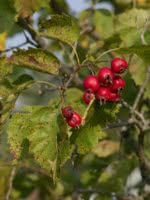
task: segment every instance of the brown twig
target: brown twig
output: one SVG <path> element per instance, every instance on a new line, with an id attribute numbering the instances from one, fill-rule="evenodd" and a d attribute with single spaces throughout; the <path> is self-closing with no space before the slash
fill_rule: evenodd
<path id="1" fill-rule="evenodd" d="M 26 20 L 22 18 L 18 18 L 18 22 L 17 22 L 19 26 L 23 28 L 29 32 L 33 40 L 37 43 L 37 47 L 41 48 L 45 48 L 46 44 L 45 46 L 45 41 L 35 32 L 27 22 Z"/>
<path id="2" fill-rule="evenodd" d="M 16 170 L 16 166 L 14 166 L 11 171 L 11 174 L 9 180 L 9 187 L 5 197 L 5 200 L 9 200 L 11 194 L 13 182 L 15 176 Z"/>
<path id="3" fill-rule="evenodd" d="M 134 109 L 133 115 L 134 113 L 137 117 L 137 118 L 141 120 L 144 125 L 147 124 L 145 119 L 143 115 L 139 112 L 135 110 Z M 130 110 L 130 112 L 133 111 L 132 106 L 131 106 L 126 102 L 122 99 L 121 102 L 122 105 Z"/>
<path id="4" fill-rule="evenodd" d="M 22 167 L 25 168 L 30 169 L 34 171 L 39 172 L 51 178 L 53 177 L 48 173 L 48 172 L 43 169 L 30 166 L 29 166 L 25 164 L 23 164 Z"/>
<path id="5" fill-rule="evenodd" d="M 2 53 L 6 53 L 15 49 L 17 49 L 27 44 L 30 44 L 36 47 L 37 47 L 37 45 L 31 41 L 28 37 L 24 31 L 24 34 L 26 41 L 16 46 L 11 47 L 2 51 L 0 51 L 0 55 Z"/>

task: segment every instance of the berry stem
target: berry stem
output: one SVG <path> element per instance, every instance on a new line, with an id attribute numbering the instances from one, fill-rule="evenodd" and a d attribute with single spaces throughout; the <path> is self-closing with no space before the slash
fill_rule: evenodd
<path id="1" fill-rule="evenodd" d="M 78 54 L 76 50 L 76 46 L 75 48 L 72 44 L 71 46 L 72 48 L 74 53 L 76 56 L 78 65 L 80 65 L 80 60 Z"/>
<path id="2" fill-rule="evenodd" d="M 58 89 L 58 86 L 55 85 L 46 81 L 34 81 L 37 83 L 47 84 L 57 89 Z"/>
<path id="3" fill-rule="evenodd" d="M 102 57 L 106 54 L 111 52 L 119 50 L 119 48 L 113 48 L 115 49 L 111 49 L 109 50 L 104 52 L 97 57 L 95 61 L 96 62 Z"/>
<path id="4" fill-rule="evenodd" d="M 82 118 L 82 124 L 80 125 L 84 126 L 85 125 L 85 121 L 89 111 L 91 107 L 95 100 L 95 99 L 94 95 L 93 97 L 86 109 Z"/>

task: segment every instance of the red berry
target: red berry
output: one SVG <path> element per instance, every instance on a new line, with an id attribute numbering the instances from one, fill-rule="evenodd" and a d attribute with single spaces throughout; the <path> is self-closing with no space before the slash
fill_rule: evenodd
<path id="1" fill-rule="evenodd" d="M 102 67 L 104 68 L 100 68 L 98 74 L 99 81 L 104 84 L 110 84 L 108 83 L 112 84 L 113 83 L 113 79 L 114 77 L 113 73 L 110 68 L 106 67 Z"/>
<path id="2" fill-rule="evenodd" d="M 68 106 L 62 109 L 62 113 L 63 117 L 67 118 L 71 118 L 72 117 L 74 112 L 72 107 L 70 106 Z"/>
<path id="3" fill-rule="evenodd" d="M 88 92 L 84 92 L 83 97 L 84 102 L 87 104 L 89 104 L 93 97 L 94 97 L 94 93 Z"/>
<path id="4" fill-rule="evenodd" d="M 114 73 L 116 73 L 120 74 L 126 71 L 126 70 L 128 66 L 127 62 L 123 59 L 118 58 L 114 58 L 111 62 L 111 68 Z"/>
<path id="5" fill-rule="evenodd" d="M 118 94 L 114 92 L 110 92 L 108 101 L 115 102 L 115 101 L 119 101 L 120 99 L 120 95 L 118 95 Z"/>
<path id="6" fill-rule="evenodd" d="M 81 118 L 79 114 L 75 112 L 74 111 L 72 118 L 71 119 L 67 119 L 68 125 L 72 127 L 79 127 L 81 123 Z"/>
<path id="7" fill-rule="evenodd" d="M 109 89 L 112 91 L 118 91 L 119 94 L 122 90 L 123 90 L 125 86 L 125 82 L 123 78 L 119 76 L 115 76 L 113 80 L 113 84 L 109 86 Z"/>
<path id="8" fill-rule="evenodd" d="M 91 75 L 89 76 L 84 80 L 83 85 L 84 89 L 87 90 L 85 89 L 90 89 L 94 92 L 96 92 L 100 86 L 99 83 L 98 78 L 95 76 Z"/>
<path id="9" fill-rule="evenodd" d="M 110 92 L 108 88 L 106 87 L 100 87 L 98 91 L 95 96 L 96 98 L 100 100 L 100 103 L 101 105 L 105 103 L 107 99 L 108 101 Z"/>

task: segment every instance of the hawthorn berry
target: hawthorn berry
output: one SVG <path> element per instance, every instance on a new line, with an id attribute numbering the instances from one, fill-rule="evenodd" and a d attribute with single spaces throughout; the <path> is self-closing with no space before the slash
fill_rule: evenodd
<path id="1" fill-rule="evenodd" d="M 66 119 L 70 119 L 73 115 L 74 112 L 72 107 L 70 106 L 68 106 L 62 109 L 62 113 L 63 117 L 68 118 Z"/>
<path id="2" fill-rule="evenodd" d="M 98 77 L 99 81 L 103 84 L 110 84 L 108 83 L 112 84 L 113 83 L 113 79 L 114 77 L 113 73 L 110 68 L 106 67 L 102 67 L 104 68 L 100 68 L 98 73 Z"/>
<path id="3" fill-rule="evenodd" d="M 89 104 L 93 97 L 94 97 L 94 93 L 90 92 L 86 92 L 86 90 L 83 95 L 83 99 L 86 104 Z"/>
<path id="4" fill-rule="evenodd" d="M 125 86 L 125 82 L 123 78 L 119 76 L 115 76 L 113 80 L 113 84 L 109 86 L 110 91 L 117 91 L 119 93 L 123 90 Z"/>
<path id="5" fill-rule="evenodd" d="M 126 70 L 128 66 L 127 62 L 123 59 L 119 58 L 114 58 L 113 60 L 112 58 L 111 64 L 111 68 L 114 73 L 116 73 L 120 74 L 126 71 Z"/>
<path id="6" fill-rule="evenodd" d="M 74 127 L 79 127 L 81 123 L 81 118 L 79 114 L 75 112 L 74 112 L 72 117 L 69 119 L 67 119 L 67 122 L 69 126 Z"/>
<path id="7" fill-rule="evenodd" d="M 91 75 L 86 78 L 85 79 L 83 83 L 83 86 L 85 90 L 89 90 L 89 89 L 93 91 L 94 92 L 95 92 L 99 89 L 100 85 L 97 77 L 93 75 Z"/>
<path id="8" fill-rule="evenodd" d="M 95 96 L 96 98 L 100 100 L 100 105 L 104 104 L 106 101 L 107 99 L 108 101 L 110 93 L 109 88 L 105 87 L 100 87 Z"/>
<path id="9" fill-rule="evenodd" d="M 119 101 L 120 99 L 120 95 L 116 94 L 118 93 L 112 92 L 110 90 L 109 97 L 108 101 L 115 102 L 115 101 Z"/>

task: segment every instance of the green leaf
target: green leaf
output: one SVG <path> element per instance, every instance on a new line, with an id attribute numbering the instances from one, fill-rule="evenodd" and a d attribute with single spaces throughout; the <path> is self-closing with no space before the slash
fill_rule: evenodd
<path id="1" fill-rule="evenodd" d="M 10 116 L 11 112 L 14 108 L 15 107 L 15 103 L 19 95 L 23 90 L 31 87 L 33 82 L 28 76 L 28 79 L 23 79 L 23 75 L 22 77 L 22 80 L 17 80 L 21 83 L 18 85 L 16 83 L 16 85 L 11 82 L 7 79 L 6 78 L 1 80 L 0 83 L 0 117 L 0 134 L 2 133 L 5 128 L 7 122 Z M 18 81 L 14 82 L 17 83 L 17 82 Z"/>
<path id="2" fill-rule="evenodd" d="M 26 74 L 22 74 L 22 75 L 17 78 L 19 79 L 16 79 L 13 83 L 14 85 L 18 85 L 18 86 L 31 81 L 32 83 L 33 79 L 30 75 Z"/>
<path id="3" fill-rule="evenodd" d="M 150 56 L 149 58 L 150 50 L 150 46 L 148 45 L 136 45 L 138 46 L 134 46 L 127 48 L 118 48 L 117 52 L 121 54 L 128 54 L 135 53 L 138 57 L 142 58 L 140 59 L 136 57 L 135 56 L 130 66 L 129 70 L 131 74 L 132 77 L 137 85 L 142 85 L 145 79 L 146 73 L 146 65 L 144 64 L 149 64 L 150 66 Z M 150 88 L 149 86 L 150 84 L 147 84 L 147 86 L 144 95 L 147 99 L 147 96 L 149 99 L 150 95 Z"/>
<path id="4" fill-rule="evenodd" d="M 79 13 L 79 21 L 83 22 L 85 20 L 89 18 L 91 14 L 91 11 L 89 10 L 85 10 Z"/>
<path id="5" fill-rule="evenodd" d="M 126 28 L 121 30 L 120 33 L 120 37 L 122 41 L 122 46 L 128 47 L 134 45 L 141 44 L 140 34 L 139 33 L 136 28 L 137 27 L 128 27 Z"/>
<path id="6" fill-rule="evenodd" d="M 134 46 L 127 48 L 120 48 L 117 50 L 116 51 L 121 54 L 129 54 L 134 53 L 140 57 L 146 64 L 150 64 L 150 56 L 149 58 L 150 50 L 150 46 L 148 45 L 149 46 L 143 45 L 136 45 L 138 46 Z"/>
<path id="7" fill-rule="evenodd" d="M 60 64 L 58 60 L 54 55 L 47 51 L 42 49 L 36 49 L 30 48 L 26 51 L 27 50 L 21 50 L 21 49 L 15 52 L 12 56 L 8 58 L 8 62 L 17 65 L 15 66 L 23 67 L 38 71 L 55 75 L 58 74 L 60 68 Z"/>
<path id="8" fill-rule="evenodd" d="M 15 10 L 13 6 L 13 2 L 10 0 L 0 0 L 0 18 L 2 23 L 0 25 L 0 33 L 5 32 L 7 32 L 8 36 L 12 36 L 11 35 L 22 30 L 19 26 L 16 25 L 15 20 L 15 14 L 16 14 Z M 7 16 L 6 14 L 7 12 Z"/>
<path id="9" fill-rule="evenodd" d="M 85 126 L 77 130 L 74 130 L 72 135 L 71 138 L 72 142 L 76 144 L 77 144 L 79 153 L 84 154 L 91 151 L 97 145 L 99 140 L 104 138 L 107 135 L 101 130 L 106 126 L 106 122 L 110 122 L 111 123 L 115 122 L 116 117 L 116 113 L 119 112 L 119 108 L 118 105 L 114 104 L 108 104 L 101 106 L 100 106 L 98 102 L 95 102 L 93 110 L 90 110 L 89 117 L 87 118 Z"/>
<path id="10" fill-rule="evenodd" d="M 6 59 L 5 57 L 0 57 L 0 79 L 3 78 L 8 75 L 12 73 L 12 65 L 11 64 L 7 64 Z"/>
<path id="11" fill-rule="evenodd" d="M 42 167 L 46 168 L 49 172 L 53 173 L 53 178 L 55 179 L 59 171 L 60 167 L 64 165 L 64 164 L 70 157 L 72 153 L 73 149 L 68 137 L 62 133 L 63 131 L 61 125 L 59 128 L 58 120 L 58 115 L 56 111 L 52 111 L 50 106 L 34 106 L 32 107 L 28 106 L 23 108 L 24 112 L 25 111 L 29 113 L 18 113 L 14 114 L 7 130 L 8 134 L 8 141 L 10 145 L 11 152 L 15 152 L 15 158 L 14 163 L 20 158 L 23 148 L 23 144 L 25 139 L 29 139 L 29 151 L 34 154 L 36 160 Z M 64 136 L 61 139 L 61 134 Z"/>
<path id="12" fill-rule="evenodd" d="M 15 0 L 15 4 L 14 5 L 19 17 L 25 18 L 31 15 L 36 11 L 39 11 L 43 8 L 49 8 L 49 5 L 50 1 L 48 0 L 40 1 L 42 0 L 31 0 L 33 1 L 26 0 L 28 1 L 24 0 Z"/>
<path id="13" fill-rule="evenodd" d="M 135 86 L 135 82 L 137 85 L 136 78 L 137 77 L 133 77 L 135 74 L 138 63 L 135 66 L 134 64 L 132 65 L 133 62 L 132 62 L 134 58 L 133 58 L 130 65 L 129 69 L 130 73 L 125 73 L 123 76 L 124 79 L 126 84 L 125 83 L 125 87 L 121 95 L 121 98 L 125 100 L 127 102 L 132 105 L 134 103 L 136 96 L 138 92 L 137 86 L 136 88 Z M 131 72 L 132 68 L 134 70 L 133 75 Z M 137 61 L 140 62 L 138 57 Z M 139 76 L 139 75 L 137 72 L 136 74 Z M 141 76 L 142 78 L 142 74 L 140 74 Z M 142 66 L 141 68 L 143 68 Z"/>
<path id="14" fill-rule="evenodd" d="M 111 36 L 112 36 L 113 32 L 114 34 L 113 16 L 112 12 L 109 12 L 111 11 L 100 9 L 102 10 L 96 10 L 94 16 L 94 24 L 100 36 L 100 37 L 107 38 Z"/>
<path id="15" fill-rule="evenodd" d="M 30 117 L 30 123 L 33 125 L 30 127 L 30 131 L 28 137 L 30 145 L 29 150 L 33 153 L 35 158 L 37 162 L 39 162 L 42 167 L 46 168 L 49 172 L 52 171 L 55 178 L 56 172 L 57 158 L 58 154 L 57 139 L 57 133 L 59 130 L 59 128 L 57 124 L 57 114 L 55 113 L 51 113 L 48 107 L 44 107 L 39 110 L 33 112 Z"/>
<path id="16" fill-rule="evenodd" d="M 72 17 L 65 14 L 61 14 L 63 15 L 53 15 L 51 19 L 43 22 L 44 23 L 41 23 L 40 27 L 45 30 L 46 28 L 47 32 L 45 33 L 40 33 L 41 36 L 46 37 L 51 39 L 55 39 L 65 43 L 71 44 L 78 40 L 80 33 L 79 27 L 75 19 Z"/>
<path id="17" fill-rule="evenodd" d="M 102 133 L 101 129 L 99 125 L 99 130 L 97 126 L 91 127 L 93 126 L 88 125 L 84 125 L 86 126 L 80 128 L 80 130 L 76 131 L 73 132 L 74 135 L 72 137 L 74 143 L 75 141 L 75 144 L 77 144 L 78 149 L 77 149 L 79 153 L 83 154 L 87 154 L 86 153 L 91 151 L 95 146 L 96 145 L 97 145 L 99 140 L 104 138 L 105 136 L 106 138 L 106 135 L 103 131 Z M 75 136 L 75 140 L 74 138 Z"/>
<path id="18" fill-rule="evenodd" d="M 138 85 L 142 85 L 145 79 L 147 70 L 146 64 L 143 62 L 144 61 L 140 59 L 136 56 L 135 55 L 131 61 L 131 64 L 129 70 L 132 77 L 136 84 L 136 85 L 140 86 Z M 146 87 L 144 94 L 145 98 L 150 98 L 150 81 L 149 81 Z M 133 88 L 133 83 L 132 86 Z M 134 96 L 136 95 L 131 95 Z"/>
<path id="19" fill-rule="evenodd" d="M 112 166 L 115 171 L 115 173 L 113 177 L 115 180 L 118 176 L 119 179 L 120 177 L 122 181 L 125 186 L 127 179 L 129 175 L 133 170 L 134 169 L 139 165 L 138 158 L 134 155 L 130 156 L 132 157 L 122 159 L 120 162 L 120 160 L 118 161 L 113 163 L 113 166 Z"/>
<path id="20" fill-rule="evenodd" d="M 16 90 L 12 87 L 7 79 L 2 79 L 0 82 L 0 87 L 1 85 L 0 90 L 0 136 L 1 134 L 5 128 L 6 124 L 6 123 L 8 120 L 11 112 L 18 96 L 19 95 Z"/>
<path id="21" fill-rule="evenodd" d="M 103 48 L 107 49 L 112 48 L 113 49 L 114 48 L 118 48 L 116 47 L 120 46 L 121 41 L 120 34 L 116 33 L 117 34 L 114 34 L 111 36 L 105 39 L 104 42 Z"/>
<path id="22" fill-rule="evenodd" d="M 67 104 L 69 107 L 69 105 L 73 107 L 74 110 L 82 116 L 87 106 L 83 101 L 83 91 L 77 88 L 71 88 L 67 90 L 67 97 L 66 95 L 67 100 Z"/>
<path id="23" fill-rule="evenodd" d="M 149 12 L 148 10 L 140 9 L 132 8 L 134 9 L 131 9 L 126 12 L 120 14 L 116 16 L 115 21 L 115 29 L 117 32 L 121 32 L 122 30 L 123 29 L 128 28 L 132 28 L 136 27 L 136 23 L 135 22 L 137 16 L 138 25 L 140 29 L 144 27 L 143 26 L 145 22 L 145 21 L 149 16 Z"/>
<path id="24" fill-rule="evenodd" d="M 121 177 L 119 177 L 115 176 L 115 174 L 108 172 L 103 172 L 100 177 L 99 180 L 99 188 L 103 188 L 101 189 L 105 192 L 103 193 L 109 194 L 107 193 L 112 194 L 110 193 L 114 192 L 118 195 L 121 195 L 123 193 L 124 189 L 124 185 L 123 185 Z"/>
<path id="25" fill-rule="evenodd" d="M 13 156 L 13 163 L 16 164 L 18 159 L 20 158 L 23 148 L 22 144 L 27 137 L 29 133 L 29 129 L 30 121 L 28 121 L 28 119 L 30 116 L 30 114 L 18 113 L 17 113 L 12 116 L 11 121 L 7 129 L 8 137 L 8 142 L 10 145 L 10 149 Z"/>

